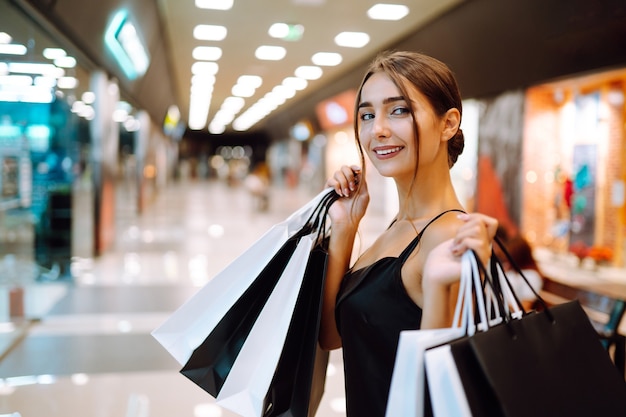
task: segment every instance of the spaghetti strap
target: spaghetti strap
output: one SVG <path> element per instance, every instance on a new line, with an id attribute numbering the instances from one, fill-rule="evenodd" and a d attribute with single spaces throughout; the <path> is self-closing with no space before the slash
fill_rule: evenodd
<path id="1" fill-rule="evenodd" d="M 439 214 L 430 220 L 418 234 L 409 244 L 398 257 L 402 265 L 405 262 L 417 246 L 423 234 L 428 227 L 434 222 L 444 215 L 450 212 L 457 211 L 455 212 L 466 213 L 462 210 L 458 209 L 451 209 L 444 211 Z"/>

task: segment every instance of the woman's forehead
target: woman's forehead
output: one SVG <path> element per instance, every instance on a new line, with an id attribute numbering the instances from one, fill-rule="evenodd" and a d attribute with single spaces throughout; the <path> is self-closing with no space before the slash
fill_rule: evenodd
<path id="1" fill-rule="evenodd" d="M 385 100 L 392 97 L 403 97 L 406 101 L 419 102 L 428 105 L 430 104 L 424 95 L 411 83 L 406 80 L 401 78 L 402 86 L 406 93 L 402 91 L 392 78 L 386 73 L 381 71 L 372 74 L 364 84 L 361 93 L 360 103 L 372 103 Z M 407 93 L 408 97 L 404 97 Z"/>

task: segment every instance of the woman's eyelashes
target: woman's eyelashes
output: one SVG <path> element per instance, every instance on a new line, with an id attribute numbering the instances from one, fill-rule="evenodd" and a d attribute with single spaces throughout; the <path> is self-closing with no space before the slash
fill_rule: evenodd
<path id="1" fill-rule="evenodd" d="M 409 115 L 410 111 L 408 107 L 400 106 L 402 107 L 395 107 L 389 111 L 390 116 L 402 116 Z M 368 112 L 362 111 L 359 116 L 360 120 L 365 121 L 371 120 L 375 118 L 375 113 L 371 112 Z"/>
<path id="2" fill-rule="evenodd" d="M 359 118 L 360 116 L 360 120 L 365 121 L 370 120 L 374 118 L 374 114 L 370 112 L 361 112 Z"/>
<path id="3" fill-rule="evenodd" d="M 405 115 L 410 113 L 410 110 L 406 107 L 397 107 L 393 109 L 392 114 L 392 115 L 399 116 Z"/>

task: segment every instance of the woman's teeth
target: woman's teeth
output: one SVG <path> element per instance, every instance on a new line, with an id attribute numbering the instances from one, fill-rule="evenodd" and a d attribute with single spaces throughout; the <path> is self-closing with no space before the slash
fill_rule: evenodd
<path id="1" fill-rule="evenodd" d="M 393 148 L 380 150 L 375 150 L 376 154 L 381 155 L 385 155 L 400 151 L 403 148 L 401 147 L 397 147 Z"/>

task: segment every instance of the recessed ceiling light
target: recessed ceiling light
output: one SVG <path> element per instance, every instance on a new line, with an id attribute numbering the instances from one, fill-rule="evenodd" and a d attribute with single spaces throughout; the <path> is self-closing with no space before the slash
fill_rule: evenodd
<path id="1" fill-rule="evenodd" d="M 63 89 L 75 89 L 78 85 L 78 80 L 74 77 L 60 77 L 57 81 L 57 87 Z"/>
<path id="2" fill-rule="evenodd" d="M 73 68 L 75 67 L 77 63 L 75 58 L 70 56 L 63 56 L 65 57 L 60 57 L 55 59 L 54 62 L 55 65 L 62 68 Z"/>
<path id="3" fill-rule="evenodd" d="M 286 54 L 286 49 L 282 47 L 278 46 L 261 46 L 255 51 L 255 55 L 258 59 L 265 60 L 272 60 L 276 61 L 284 58 Z"/>
<path id="4" fill-rule="evenodd" d="M 323 71 L 320 67 L 316 66 L 299 66 L 295 71 L 295 76 L 308 80 L 315 80 L 319 79 L 322 75 Z"/>
<path id="5" fill-rule="evenodd" d="M 33 77 L 26 75 L 5 75 L 0 77 L 0 86 L 7 86 L 20 87 L 29 86 L 33 85 Z"/>
<path id="6" fill-rule="evenodd" d="M 247 85 L 237 84 L 232 87 L 231 92 L 233 96 L 240 97 L 250 97 L 254 95 L 256 89 Z"/>
<path id="7" fill-rule="evenodd" d="M 17 62 L 12 62 L 8 64 L 8 68 L 9 72 L 13 73 L 32 74 L 38 74 L 51 76 L 56 78 L 61 77 L 65 75 L 65 71 L 61 68 L 57 67 L 52 64 L 35 63 Z"/>
<path id="8" fill-rule="evenodd" d="M 194 48 L 192 54 L 193 58 L 197 60 L 210 61 L 216 61 L 220 59 L 222 55 L 222 49 L 218 47 L 206 46 L 199 46 Z"/>
<path id="9" fill-rule="evenodd" d="M 8 33 L 4 32 L 0 32 L 0 44 L 7 44 L 11 42 L 12 40 L 12 38 Z"/>
<path id="10" fill-rule="evenodd" d="M 409 12 L 409 8 L 404 5 L 392 4 L 383 4 L 379 3 L 371 7 L 367 12 L 368 18 L 375 20 L 391 20 L 396 21 L 401 19 L 406 16 Z"/>
<path id="11" fill-rule="evenodd" d="M 340 46 L 346 47 L 361 48 L 368 44 L 370 40 L 369 34 L 362 32 L 343 32 L 338 34 L 335 38 L 335 43 Z"/>
<path id="12" fill-rule="evenodd" d="M 303 90 L 307 87 L 308 83 L 306 79 L 298 77 L 288 77 L 283 80 L 282 84 L 286 86 L 295 90 Z"/>
<path id="13" fill-rule="evenodd" d="M 27 49 L 24 45 L 18 44 L 0 44 L 0 54 L 11 55 L 24 55 L 27 53 Z"/>
<path id="14" fill-rule="evenodd" d="M 342 62 L 342 57 L 339 53 L 325 52 L 320 52 L 312 55 L 312 62 L 317 65 L 324 66 L 336 66 Z"/>
<path id="15" fill-rule="evenodd" d="M 45 48 L 43 51 L 43 55 L 45 58 L 53 60 L 58 58 L 65 57 L 67 54 L 65 50 L 60 48 Z"/>
<path id="16" fill-rule="evenodd" d="M 223 10 L 229 10 L 233 7 L 234 0 L 195 0 L 196 7 L 204 9 Z"/>
<path id="17" fill-rule="evenodd" d="M 244 98 L 231 96 L 231 97 L 226 98 L 222 104 L 221 108 L 227 110 L 229 110 L 236 113 L 240 111 L 243 107 L 245 103 L 245 102 Z"/>
<path id="18" fill-rule="evenodd" d="M 217 74 L 219 67 L 216 62 L 199 61 L 192 64 L 191 70 L 192 74 L 197 75 L 213 75 Z"/>
<path id="19" fill-rule="evenodd" d="M 227 32 L 227 28 L 223 26 L 215 25 L 197 25 L 193 31 L 193 35 L 195 39 L 199 40 L 216 41 L 220 41 L 226 38 Z"/>
<path id="20" fill-rule="evenodd" d="M 297 41 L 301 39 L 304 31 L 304 26 L 298 24 L 276 23 L 269 28 L 268 33 L 272 37 L 288 41 Z"/>
<path id="21" fill-rule="evenodd" d="M 237 83 L 237 84 L 251 87 L 256 89 L 257 88 L 261 86 L 262 84 L 263 79 L 259 76 L 255 75 L 243 75 L 238 78 Z"/>

